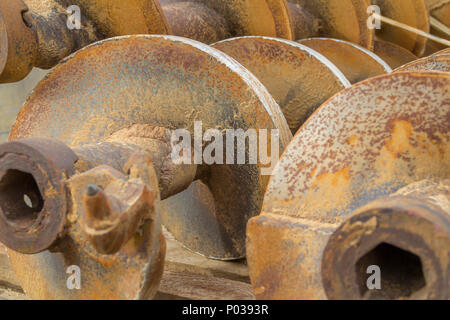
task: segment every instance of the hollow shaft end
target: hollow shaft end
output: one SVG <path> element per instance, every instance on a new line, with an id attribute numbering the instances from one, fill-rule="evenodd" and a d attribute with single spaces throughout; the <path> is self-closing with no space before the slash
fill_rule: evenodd
<path id="1" fill-rule="evenodd" d="M 31 254 L 40 252 L 49 248 L 63 230 L 67 210 L 66 195 L 64 184 L 65 178 L 73 173 L 73 166 L 77 158 L 75 154 L 70 149 L 60 142 L 46 139 L 25 139 L 5 143 L 0 145 L 0 241 L 9 248 L 24 254 Z"/>
<path id="2" fill-rule="evenodd" d="M 422 181 L 406 187 L 390 197 L 379 199 L 358 210 L 336 230 L 329 240 L 323 253 L 322 266 L 322 278 L 325 291 L 330 299 L 448 299 L 449 293 L 447 284 L 448 274 L 448 248 L 450 244 L 450 224 L 449 217 L 450 189 L 448 180 L 442 182 Z"/>

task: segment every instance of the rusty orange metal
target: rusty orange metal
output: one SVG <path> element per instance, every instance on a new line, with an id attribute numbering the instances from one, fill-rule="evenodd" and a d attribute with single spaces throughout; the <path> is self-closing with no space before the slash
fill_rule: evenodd
<path id="1" fill-rule="evenodd" d="M 2 1 L 0 4 L 0 83 L 11 81 L 18 81 L 23 79 L 31 70 L 33 66 L 34 60 L 37 50 L 37 37 L 36 32 L 27 25 L 23 19 L 22 15 L 27 11 L 27 7 L 22 0 L 12 0 L 10 1 Z"/>
<path id="2" fill-rule="evenodd" d="M 448 0 L 426 0 L 426 2 L 430 15 L 448 26 L 450 19 L 450 1 Z"/>
<path id="3" fill-rule="evenodd" d="M 233 37 L 249 35 L 256 35 L 269 36 L 289 39 L 293 39 L 290 16 L 285 0 L 229 0 L 225 1 L 221 0 L 159 0 L 162 6 L 165 15 L 172 30 L 174 35 L 190 38 L 206 43 L 211 43 Z"/>
<path id="4" fill-rule="evenodd" d="M 303 45 L 287 40 L 264 37 L 240 37 L 226 40 L 213 44 L 212 47 L 220 50 L 235 59 L 256 76 L 264 85 L 280 106 L 292 132 L 294 135 L 298 129 L 314 111 L 318 107 L 326 100 L 336 93 L 349 86 L 350 83 L 338 68 L 320 54 Z"/>
<path id="5" fill-rule="evenodd" d="M 328 297 L 334 299 L 434 299 L 447 300 L 450 296 L 448 282 L 449 272 L 448 249 L 450 245 L 450 221 L 449 217 L 450 191 L 450 179 L 438 180 L 431 179 L 413 183 L 399 190 L 388 197 L 378 199 L 357 210 L 331 236 L 324 251 L 322 266 L 323 283 Z M 380 287 L 375 290 L 370 290 L 366 283 L 369 275 L 367 271 L 372 266 L 377 266 L 380 271 Z"/>
<path id="6" fill-rule="evenodd" d="M 391 42 L 376 39 L 374 43 L 374 47 L 373 52 L 377 55 L 387 63 L 389 64 L 392 69 L 395 69 L 410 62 L 419 59 L 413 53 L 402 47 L 398 45 Z"/>
<path id="7" fill-rule="evenodd" d="M 0 163 L 1 170 L 0 175 L 1 197 L 0 241 L 8 247 L 24 254 L 39 253 L 49 248 L 63 231 L 66 214 L 69 204 L 65 197 L 64 179 L 74 173 L 74 164 L 77 158 L 73 151 L 60 142 L 40 139 L 24 139 L 18 142 L 12 142 L 0 145 L 1 158 Z M 28 197 L 28 204 L 23 200 Z"/>
<path id="8" fill-rule="evenodd" d="M 375 200 L 384 198 L 412 183 L 427 179 L 445 180 L 450 178 L 450 137 L 449 128 L 450 74 L 442 72 L 419 72 L 411 71 L 394 73 L 371 78 L 342 91 L 323 104 L 297 132 L 275 169 L 266 192 L 261 215 L 250 220 L 247 229 L 247 258 L 251 280 L 256 297 L 260 299 L 327 299 L 322 277 L 322 255 L 330 237 L 338 228 L 356 210 Z M 353 271 L 350 261 L 347 269 L 339 269 L 340 276 Z M 442 225 L 448 237 L 449 214 L 447 206 L 446 227 Z M 448 276 L 439 285 L 448 291 Z M 415 252 L 421 247 L 411 241 L 408 248 L 415 247 Z M 427 233 L 426 237 L 441 237 L 438 233 Z M 391 230 L 401 226 L 394 224 L 389 226 Z"/>
<path id="9" fill-rule="evenodd" d="M 436 20 L 450 28 L 450 0 L 425 0 L 429 11 L 430 16 L 436 19 Z M 445 48 L 445 46 L 441 44 L 437 43 L 433 41 L 428 41 L 425 55 L 429 55 Z M 431 26 L 431 32 L 437 36 L 445 39 L 450 40 L 450 36 L 442 31 L 438 30 Z"/>
<path id="10" fill-rule="evenodd" d="M 111 37 L 134 34 L 173 34 L 195 39 L 203 42 L 210 43 L 236 35 L 264 35 L 292 39 L 291 20 L 285 0 L 242 0 L 225 1 L 221 0 L 207 1 L 199 0 L 183 1 L 169 0 L 165 1 L 149 0 L 112 1 L 106 0 L 75 0 L 70 3 L 79 7 L 81 12 L 81 30 L 70 30 L 67 25 L 69 14 L 66 7 L 56 0 L 11 0 L 3 3 L 0 7 L 1 18 L 0 19 L 2 48 L 0 52 L 1 82 L 11 82 L 18 81 L 27 75 L 33 66 L 46 69 L 53 67 L 66 56 L 94 42 Z"/>
<path id="11" fill-rule="evenodd" d="M 136 0 L 120 1 L 98 0 L 76 0 L 71 2 L 72 5 L 78 5 L 82 10 L 82 15 L 94 24 L 103 38 L 107 38 L 124 35 L 139 34 L 170 34 L 171 30 L 160 4 L 157 0 Z"/>
<path id="12" fill-rule="evenodd" d="M 80 30 L 70 30 L 67 24 L 69 17 L 68 7 L 55 0 L 12 0 L 3 2 L 0 6 L 0 25 L 2 25 L 0 67 L 3 63 L 3 56 L 8 55 L 8 64 L 0 69 L 0 82 L 13 82 L 23 79 L 33 67 L 48 69 L 54 66 L 65 57 L 77 50 L 93 42 L 110 37 L 131 34 L 160 33 L 165 34 L 171 32 L 161 8 L 156 0 L 149 0 L 139 1 L 135 0 L 123 2 L 102 0 L 75 0 L 70 4 L 79 6 L 81 17 L 80 22 L 81 26 Z"/>
<path id="13" fill-rule="evenodd" d="M 103 144 L 72 149 L 57 140 L 45 138 L 31 138 L 11 141 L 0 146 L 1 161 L 0 190 L 0 240 L 7 246 L 11 264 L 29 297 L 35 299 L 146 299 L 155 295 L 162 275 L 165 251 L 165 243 L 162 237 L 158 211 L 159 197 L 158 184 L 154 167 L 148 164 L 142 174 L 126 175 L 105 164 L 125 155 L 120 149 L 112 148 L 107 155 Z M 80 270 L 83 286 L 82 290 L 71 290 L 67 287 L 66 270 L 72 266 L 77 266 Z M 97 163 L 99 158 L 89 156 L 95 150 L 111 157 Z M 98 164 L 94 169 L 83 171 L 78 162 Z M 93 200 L 92 188 L 97 188 L 99 195 L 103 195 L 103 203 Z"/>
<path id="14" fill-rule="evenodd" d="M 428 9 L 425 0 L 398 0 L 394 1 L 386 0 L 375 0 L 374 3 L 380 7 L 382 15 L 415 28 L 426 32 L 430 32 L 430 26 Z M 407 49 L 419 57 L 424 54 L 427 42 L 427 38 L 424 37 L 398 27 L 382 23 L 381 29 L 376 32 L 377 37 L 383 40 L 395 43 Z"/>
<path id="15" fill-rule="evenodd" d="M 444 55 L 446 55 L 450 54 L 450 48 L 446 48 L 446 49 L 441 50 L 433 54 L 433 56 Z"/>
<path id="16" fill-rule="evenodd" d="M 387 63 L 374 53 L 360 46 L 350 42 L 338 39 L 324 38 L 308 38 L 310 39 L 298 40 L 299 43 L 309 47 L 322 54 L 341 70 L 348 80 L 353 84 L 371 77 L 392 72 L 391 68 Z"/>
<path id="17" fill-rule="evenodd" d="M 438 54 L 434 55 L 420 59 L 414 61 L 400 67 L 395 70 L 395 72 L 400 71 L 417 71 L 424 70 L 450 72 L 450 54 Z"/>
<path id="18" fill-rule="evenodd" d="M 34 299 L 149 299 L 156 291 L 162 272 L 164 256 L 164 242 L 160 237 L 161 222 L 189 249 L 212 258 L 230 260 L 244 257 L 245 251 L 245 229 L 248 219 L 259 213 L 269 177 L 261 174 L 266 164 L 216 165 L 198 164 L 174 165 L 171 158 L 171 132 L 175 129 L 185 129 L 193 135 L 195 121 L 202 121 L 204 131 L 213 127 L 221 132 L 227 129 L 261 129 L 278 130 L 280 155 L 292 137 L 279 107 L 264 87 L 248 70 L 221 52 L 198 42 L 180 37 L 143 35 L 113 38 L 83 48 L 55 68 L 37 86 L 20 113 L 10 135 L 11 142 L 0 147 L 23 143 L 24 139 L 37 137 L 65 144 L 77 157 L 73 174 L 63 175 L 65 192 L 58 192 L 58 197 L 68 196 L 69 209 L 59 211 L 65 222 L 56 239 L 52 238 L 32 254 L 25 254 L 12 245 L 9 250 L 10 262 L 27 294 Z M 71 265 L 79 265 L 83 276 L 83 290 L 67 290 L 65 269 Z M 30 174 L 36 182 L 44 203 L 55 193 L 46 192 L 32 170 Z M 25 161 L 31 167 L 37 166 L 38 159 L 30 155 Z M 15 162 L 6 162 L 0 171 L 14 170 Z M 0 194 L 10 191 L 10 183 L 0 188 Z M 46 153 L 36 144 L 31 150 L 40 154 Z M 14 217 L 6 207 L 2 215 Z"/>
<path id="19" fill-rule="evenodd" d="M 370 5 L 370 0 L 362 0 L 358 1 L 346 0 L 330 0 L 326 1 L 320 0 L 287 0 L 288 5 L 291 13 L 293 27 L 296 40 L 313 37 L 328 37 L 346 40 L 360 45 L 372 50 L 374 37 L 374 30 L 367 28 L 368 15 L 367 10 Z"/>

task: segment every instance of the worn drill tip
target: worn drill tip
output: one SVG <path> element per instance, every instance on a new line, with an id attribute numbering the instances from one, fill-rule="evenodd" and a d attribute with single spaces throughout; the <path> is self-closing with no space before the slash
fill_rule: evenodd
<path id="1" fill-rule="evenodd" d="M 93 184 L 89 184 L 86 189 L 85 192 L 85 194 L 91 197 L 95 196 L 100 192 L 100 188 L 97 185 Z"/>
<path id="2" fill-rule="evenodd" d="M 110 219 L 113 209 L 112 211 L 111 205 L 108 198 L 104 192 L 101 188 L 94 184 L 89 184 L 86 189 L 83 199 L 83 203 L 85 208 L 85 217 L 86 223 L 92 227 L 97 224 Z"/>

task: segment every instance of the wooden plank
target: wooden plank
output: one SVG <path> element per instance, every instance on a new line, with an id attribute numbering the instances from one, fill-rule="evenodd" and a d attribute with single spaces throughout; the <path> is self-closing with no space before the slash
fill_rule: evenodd
<path id="1" fill-rule="evenodd" d="M 186 272 L 179 272 L 165 271 L 163 278 L 160 285 L 160 289 L 156 299 L 179 299 L 202 300 L 253 300 L 254 298 L 251 285 L 247 283 L 209 276 L 205 276 Z"/>
<path id="2" fill-rule="evenodd" d="M 10 267 L 9 263 L 4 247 L 0 247 L 0 299 L 17 300 L 28 300 L 20 285 L 14 273 Z"/>
<path id="3" fill-rule="evenodd" d="M 207 276 L 211 276 L 248 283 L 250 282 L 247 265 L 245 259 L 237 261 L 223 261 L 213 260 L 194 253 L 188 250 L 175 240 L 171 234 L 164 229 L 163 232 L 166 239 L 167 249 L 166 255 L 165 270 L 175 272 L 184 272 Z"/>
<path id="4" fill-rule="evenodd" d="M 244 261 L 234 262 L 228 262 L 211 260 L 193 253 L 183 247 L 172 238 L 170 234 L 165 233 L 167 240 L 167 250 L 165 268 L 159 291 L 155 298 L 159 300 L 182 300 L 186 299 L 199 300 L 219 300 L 223 299 L 230 300 L 247 300 L 254 299 L 251 285 L 249 284 L 248 271 Z M 4 247 L 0 245 L 0 298 L 13 299 L 27 299 L 22 289 L 10 266 Z"/>
<path id="5" fill-rule="evenodd" d="M 16 292 L 11 290 L 6 290 L 0 289 L 0 300 L 30 300 L 25 294 Z"/>

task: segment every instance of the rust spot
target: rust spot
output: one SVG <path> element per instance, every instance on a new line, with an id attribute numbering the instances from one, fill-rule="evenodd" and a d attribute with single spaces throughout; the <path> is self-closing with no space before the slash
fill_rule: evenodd
<path id="1" fill-rule="evenodd" d="M 354 135 L 352 136 L 350 138 L 349 137 L 347 141 L 350 145 L 354 145 L 357 144 L 358 140 L 358 137 Z"/>
<path id="2" fill-rule="evenodd" d="M 351 168 L 347 167 L 343 169 L 332 173 L 324 173 L 320 175 L 316 178 L 316 181 L 312 184 L 311 189 L 318 189 L 319 185 L 323 186 L 327 185 L 335 187 L 341 186 L 342 187 L 348 185 L 350 178 L 349 169 Z"/>
<path id="3" fill-rule="evenodd" d="M 410 122 L 403 120 L 395 120 L 393 123 L 393 129 L 391 133 L 391 139 L 386 142 L 386 148 L 391 152 L 397 156 L 398 154 L 403 153 L 407 151 L 410 145 L 410 138 L 413 130 L 413 126 Z"/>

